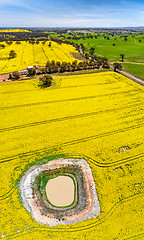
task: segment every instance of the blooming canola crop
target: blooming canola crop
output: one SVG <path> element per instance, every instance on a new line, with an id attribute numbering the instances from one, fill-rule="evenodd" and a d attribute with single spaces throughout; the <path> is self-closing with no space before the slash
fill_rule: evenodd
<path id="1" fill-rule="evenodd" d="M 21 44 L 16 44 L 18 43 L 14 42 L 10 45 L 5 44 L 5 41 L 0 44 L 5 45 L 5 49 L 0 47 L 0 74 L 5 73 L 26 69 L 29 66 L 37 64 L 37 65 L 41 66 L 45 66 L 47 61 L 53 61 L 51 60 L 57 61 L 64 62 L 71 62 L 71 63 L 75 60 L 72 56 L 71 53 L 73 52 L 77 52 L 75 48 L 73 46 L 65 44 L 59 44 L 55 42 L 51 41 L 51 47 L 49 47 L 49 41 L 48 41 L 43 45 L 41 41 L 37 44 L 33 44 L 28 42 L 22 41 Z M 9 58 L 9 54 L 11 50 L 15 51 L 17 55 L 16 58 Z"/>
<path id="2" fill-rule="evenodd" d="M 7 83 L 0 84 L 0 97 L 1 103 L 0 110 L 1 114 L 0 123 L 0 176 L 1 181 L 0 188 L 0 211 L 1 215 L 0 226 L 1 239 L 48 239 L 102 239 L 133 239 L 139 236 L 143 239 L 143 214 L 142 210 L 143 204 L 143 175 L 144 143 L 143 139 L 144 125 L 144 114 L 143 110 L 144 102 L 144 98 L 143 87 L 133 82 L 125 77 L 113 72 L 104 72 L 106 73 L 87 74 L 54 78 L 55 84 L 49 88 L 45 89 L 38 88 L 38 80 L 31 80 Z M 50 227 L 46 225 L 42 225 L 35 221 L 31 215 L 23 206 L 20 194 L 19 183 L 22 177 L 29 168 L 36 165 L 46 164 L 48 161 L 61 158 L 64 159 L 72 158 L 77 159 L 85 159 L 91 168 L 100 205 L 101 213 L 98 217 L 70 225 L 62 225 L 55 227 Z"/>

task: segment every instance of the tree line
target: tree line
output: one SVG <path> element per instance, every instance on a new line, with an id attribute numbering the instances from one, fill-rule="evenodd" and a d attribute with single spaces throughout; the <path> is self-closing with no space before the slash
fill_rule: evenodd
<path id="1" fill-rule="evenodd" d="M 47 61 L 47 62 L 44 68 L 39 68 L 37 72 L 37 74 L 43 74 L 50 73 L 48 74 L 54 73 L 58 73 L 69 72 L 85 70 L 94 69 L 99 69 L 101 67 L 105 68 L 109 68 L 109 67 L 108 63 L 104 60 L 105 61 L 88 60 L 84 60 L 86 61 L 79 62 L 76 60 L 75 59 L 72 63 L 68 62 L 64 62 L 60 63 L 59 61 L 55 62 L 56 61 Z"/>

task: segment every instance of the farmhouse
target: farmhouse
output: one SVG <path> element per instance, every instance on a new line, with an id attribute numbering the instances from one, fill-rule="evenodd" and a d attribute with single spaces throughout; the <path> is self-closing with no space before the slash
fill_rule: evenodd
<path id="1" fill-rule="evenodd" d="M 38 69 L 38 66 L 36 64 L 33 66 L 28 66 L 27 69 L 28 70 L 33 68 Z"/>
<path id="2" fill-rule="evenodd" d="M 22 70 L 18 72 L 22 75 L 27 75 L 28 74 L 28 70 Z"/>
<path id="3" fill-rule="evenodd" d="M 33 66 L 28 66 L 27 69 L 28 70 L 33 68 Z"/>
<path id="4" fill-rule="evenodd" d="M 38 69 L 38 66 L 36 65 L 32 66 L 28 66 L 27 69 L 19 71 L 20 74 L 23 75 L 27 75 L 29 73 L 29 69 L 36 68 L 34 69 Z"/>

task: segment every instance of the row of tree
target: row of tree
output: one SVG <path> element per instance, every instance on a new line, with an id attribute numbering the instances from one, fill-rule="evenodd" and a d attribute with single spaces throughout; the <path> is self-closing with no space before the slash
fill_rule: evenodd
<path id="1" fill-rule="evenodd" d="M 50 61 L 52 62 L 47 61 L 45 68 L 40 68 L 37 72 L 37 74 L 54 73 L 61 72 L 59 73 L 67 72 L 84 70 L 93 69 L 99 69 L 101 67 L 105 68 L 109 68 L 108 62 L 106 61 L 100 62 L 95 60 L 91 60 L 87 61 L 77 62 L 77 60 L 76 60 L 71 63 L 69 62 L 64 62 L 60 63 L 59 61 L 55 62 L 56 61 Z"/>
<path id="2" fill-rule="evenodd" d="M 4 33 L 0 33 L 0 42 L 7 41 L 23 41 L 34 40 L 36 39 L 40 41 L 48 38 L 47 37 L 48 34 L 41 30 L 41 31 L 24 32 L 14 32 Z"/>
<path id="3" fill-rule="evenodd" d="M 60 63 L 59 61 L 56 62 L 54 61 L 49 62 L 48 60 L 45 67 L 41 67 L 37 70 L 35 67 L 31 68 L 28 69 L 28 73 L 27 76 L 31 76 L 37 74 L 37 75 L 46 74 L 58 73 L 69 72 L 85 70 L 94 69 L 99 69 L 100 67 L 107 68 L 108 70 L 109 66 L 107 62 L 103 62 L 102 66 L 99 62 L 90 60 L 91 61 L 87 61 L 77 62 L 77 60 L 76 60 L 71 63 L 69 62 L 64 62 Z M 9 79 L 11 79 L 16 80 L 20 78 L 20 72 L 17 71 L 9 75 Z"/>

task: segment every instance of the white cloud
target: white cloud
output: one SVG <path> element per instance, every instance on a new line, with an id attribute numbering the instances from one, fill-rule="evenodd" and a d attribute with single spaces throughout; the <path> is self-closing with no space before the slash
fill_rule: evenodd
<path id="1" fill-rule="evenodd" d="M 114 5 L 113 8 L 101 7 L 94 7 L 88 10 L 82 8 L 81 10 L 68 7 L 64 7 L 60 12 L 57 7 L 54 15 L 54 11 L 47 11 L 44 7 L 38 8 L 38 4 L 32 4 L 33 1 L 23 0 L 15 1 L 17 0 L 0 0 L 0 5 L 11 4 L 11 5 L 23 8 L 26 11 L 19 11 L 13 7 L 13 10 L 8 10 L 5 7 L 5 11 L 0 10 L 1 22 L 1 26 L 10 26 L 15 27 L 13 26 L 19 27 L 17 26 L 26 27 L 56 27 L 107 27 L 137 26 L 144 25 L 144 13 L 143 9 L 139 10 L 138 9 L 134 10 L 130 9 L 128 12 L 127 9 L 116 8 Z"/>
<path id="2" fill-rule="evenodd" d="M 28 14 L 21 13 L 17 14 L 14 14 L 12 18 L 11 19 L 7 19 L 2 17 L 1 20 L 1 26 L 10 27 L 19 27 L 17 26 L 24 27 L 120 27 L 125 26 L 123 27 L 131 26 L 135 26 L 142 25 L 137 21 L 131 21 L 131 19 L 126 20 L 121 18 L 119 18 L 119 19 L 106 16 L 104 18 L 104 16 L 100 18 L 91 18 L 70 16 L 65 16 L 64 18 L 55 16 L 54 17 L 38 15 L 36 14 Z M 2 20 L 2 18 L 3 19 L 3 23 Z"/>

